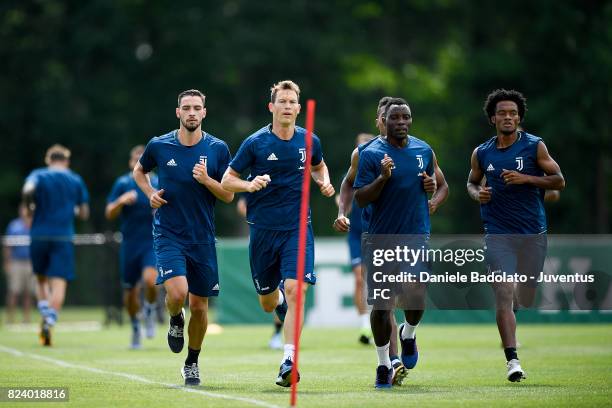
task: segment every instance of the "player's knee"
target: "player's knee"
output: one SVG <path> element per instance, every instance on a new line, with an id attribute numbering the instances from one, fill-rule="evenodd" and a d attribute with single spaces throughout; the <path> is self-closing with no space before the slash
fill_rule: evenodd
<path id="1" fill-rule="evenodd" d="M 145 275 L 143 279 L 144 283 L 147 288 L 154 288 L 155 286 L 156 279 L 155 276 L 147 275 Z"/>
<path id="2" fill-rule="evenodd" d="M 371 320 L 385 324 L 388 323 L 390 324 L 390 314 L 388 310 L 372 310 L 371 315 Z"/>
<path id="3" fill-rule="evenodd" d="M 155 286 L 157 275 L 157 271 L 156 273 L 155 269 L 150 268 L 146 268 L 143 275 L 143 280 L 145 284 L 148 288 L 154 288 Z"/>
<path id="4" fill-rule="evenodd" d="M 127 289 L 125 292 L 125 297 L 128 302 L 132 303 L 137 300 L 138 300 L 139 294 L 138 287 L 132 287 L 134 288 Z"/>
<path id="5" fill-rule="evenodd" d="M 504 304 L 508 303 L 512 303 L 514 295 L 514 285 L 503 284 L 501 285 L 495 285 L 494 288 L 495 297 L 498 304 L 502 303 Z"/>
<path id="6" fill-rule="evenodd" d="M 513 295 L 511 292 L 509 293 L 505 291 L 499 291 L 497 292 L 496 293 L 496 306 L 498 310 L 508 310 L 512 309 L 513 305 Z"/>
<path id="7" fill-rule="evenodd" d="M 261 302 L 262 309 L 267 313 L 270 313 L 274 311 L 277 305 L 270 303 Z"/>
<path id="8" fill-rule="evenodd" d="M 172 290 L 167 290 L 166 295 L 166 302 L 169 304 L 176 305 L 178 304 L 183 305 L 185 301 L 186 297 L 186 293 L 180 290 L 176 289 Z"/>
<path id="9" fill-rule="evenodd" d="M 266 313 L 270 313 L 273 312 L 278 304 L 278 297 L 273 296 L 274 292 L 273 293 L 266 295 L 260 295 L 259 298 L 260 304 L 262 308 Z"/>
<path id="10" fill-rule="evenodd" d="M 293 280 L 287 281 L 285 281 L 285 286 L 284 288 L 285 296 L 288 302 L 293 302 L 296 300 L 297 296 L 297 281 Z M 303 287 L 303 291 L 305 295 L 307 288 L 308 290 L 308 284 L 304 283 Z"/>
<path id="11" fill-rule="evenodd" d="M 533 290 L 521 292 L 519 292 L 518 297 L 518 302 L 521 307 L 528 308 L 533 306 L 535 299 L 535 288 L 533 288 Z"/>
<path id="12" fill-rule="evenodd" d="M 190 305 L 190 312 L 193 317 L 197 319 L 201 319 L 207 316 L 208 307 L 205 305 L 200 304 L 196 305 Z"/>

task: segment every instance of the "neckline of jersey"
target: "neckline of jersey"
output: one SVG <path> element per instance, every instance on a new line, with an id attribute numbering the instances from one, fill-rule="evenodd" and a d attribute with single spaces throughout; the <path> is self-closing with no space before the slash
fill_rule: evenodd
<path id="1" fill-rule="evenodd" d="M 497 150 L 504 151 L 509 150 L 511 147 L 516 145 L 521 139 L 524 132 L 522 131 L 518 131 L 518 136 L 517 138 L 511 145 L 504 147 L 501 148 L 497 146 L 498 135 L 497 137 L 497 135 L 493 138 L 495 138 L 495 146 Z"/>
<path id="2" fill-rule="evenodd" d="M 207 138 L 208 134 L 203 129 L 202 132 L 202 139 L 195 144 L 190 146 L 185 145 L 181 143 L 179 138 L 178 137 L 178 129 L 175 129 L 174 132 L 174 139 L 179 146 L 187 148 L 192 148 L 198 145 L 204 141 Z"/>
<path id="3" fill-rule="evenodd" d="M 408 148 L 414 138 L 413 136 L 409 135 L 407 136 L 408 140 L 408 143 L 403 147 L 397 147 L 390 143 L 388 137 L 380 138 L 381 140 L 387 144 L 392 148 L 400 151 Z"/>
<path id="4" fill-rule="evenodd" d="M 283 139 L 273 132 L 271 123 L 270 122 L 267 126 L 268 130 L 268 133 L 272 135 L 277 139 L 283 142 L 290 142 L 295 136 L 297 132 L 297 126 L 294 125 L 294 131 L 292 136 L 288 139 Z"/>

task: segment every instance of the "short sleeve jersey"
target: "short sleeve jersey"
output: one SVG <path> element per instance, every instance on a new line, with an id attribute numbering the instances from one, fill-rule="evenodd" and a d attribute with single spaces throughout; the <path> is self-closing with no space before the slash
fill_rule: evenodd
<path id="1" fill-rule="evenodd" d="M 6 230 L 6 236 L 25 236 L 29 235 L 30 231 L 29 227 L 25 223 L 21 218 L 16 218 L 9 223 Z M 10 247 L 11 258 L 17 260 L 29 260 L 30 256 L 29 245 L 16 245 Z"/>
<path id="2" fill-rule="evenodd" d="M 34 196 L 35 210 L 30 234 L 32 238 L 46 238 L 71 240 L 74 234 L 74 225 L 75 207 L 88 202 L 89 198 L 88 191 L 81 177 L 70 169 L 60 169 L 49 167 L 34 170 L 25 181 L 34 185 L 35 189 Z"/>
<path id="3" fill-rule="evenodd" d="M 358 172 L 354 185 L 357 190 L 371 183 L 380 175 L 380 163 L 386 154 L 393 159 L 395 166 L 378 199 L 370 204 L 372 209 L 368 232 L 372 234 L 430 234 L 430 224 L 427 194 L 424 189 L 422 172 L 426 171 L 429 175 L 433 174 L 433 151 L 427 143 L 410 135 L 408 144 L 402 148 L 395 147 L 379 137 L 360 153 Z"/>
<path id="4" fill-rule="evenodd" d="M 123 238 L 122 243 L 126 248 L 130 248 L 130 252 L 137 252 L 141 248 L 152 248 L 152 234 L 153 212 L 149 200 L 136 183 L 131 172 L 123 175 L 116 180 L 107 199 L 107 203 L 111 203 L 118 199 L 121 195 L 132 190 L 137 193 L 137 198 L 135 204 L 123 206 L 120 215 L 120 228 Z M 158 187 L 158 177 L 151 173 L 150 178 L 152 186 L 157 189 Z"/>
<path id="5" fill-rule="evenodd" d="M 271 181 L 267 187 L 253 193 L 247 193 L 247 222 L 255 227 L 274 230 L 290 230 L 298 228 L 303 177 L 305 166 L 306 156 L 305 135 L 307 130 L 296 126 L 293 137 L 289 140 L 283 140 L 276 136 L 268 125 L 245 139 L 229 166 L 238 173 L 242 173 L 250 169 L 249 181 L 259 175 L 269 174 Z M 313 133 L 312 140 L 312 151 L 311 164 L 317 166 L 323 159 L 320 140 Z"/>
<path id="6" fill-rule="evenodd" d="M 196 163 L 206 164 L 208 176 L 220 182 L 231 158 L 226 142 L 204 132 L 201 140 L 193 146 L 185 146 L 178 140 L 178 129 L 167 134 L 152 138 L 147 145 L 139 161 L 146 173 L 157 168 L 159 188 L 164 190 L 163 197 L 168 203 L 157 209 L 154 214 L 153 229 L 153 237 L 163 237 L 189 244 L 207 244 L 215 242 L 214 208 L 217 199 L 206 187 L 194 179 L 192 171 Z"/>

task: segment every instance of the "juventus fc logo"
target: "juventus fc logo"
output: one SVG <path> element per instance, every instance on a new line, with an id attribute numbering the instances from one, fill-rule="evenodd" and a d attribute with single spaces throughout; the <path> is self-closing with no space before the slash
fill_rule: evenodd
<path id="1" fill-rule="evenodd" d="M 517 164 L 517 166 L 516 170 L 521 171 L 523 168 L 523 158 L 521 157 L 516 157 L 515 160 Z"/>
<path id="2" fill-rule="evenodd" d="M 424 164 L 423 160 L 422 155 L 416 155 L 416 157 L 418 164 L 419 169 L 423 169 L 424 165 Z"/>
<path id="3" fill-rule="evenodd" d="M 303 164 L 306 160 L 306 148 L 299 148 L 300 158 L 300 160 Z"/>
<path id="4" fill-rule="evenodd" d="M 199 156 L 199 163 L 204 165 L 205 167 L 207 164 L 207 156 Z"/>

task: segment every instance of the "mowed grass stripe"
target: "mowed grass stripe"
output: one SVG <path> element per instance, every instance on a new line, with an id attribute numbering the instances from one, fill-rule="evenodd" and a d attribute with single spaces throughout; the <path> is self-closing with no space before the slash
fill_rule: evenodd
<path id="1" fill-rule="evenodd" d="M 373 389 L 376 360 L 375 349 L 357 344 L 358 328 L 305 328 L 300 362 L 302 378 L 298 403 L 299 407 L 343 407 L 458 406 L 473 407 L 612 406 L 612 324 L 521 324 L 519 315 L 519 356 L 529 378 L 518 384 L 508 382 L 505 377 L 505 361 L 495 324 L 421 324 L 417 333 L 421 359 L 402 387 L 380 392 Z M 206 398 L 202 395 L 180 392 L 165 385 L 183 386 L 179 371 L 187 352 L 173 354 L 168 349 L 165 337 L 166 326 L 160 326 L 156 338 L 144 341 L 142 350 L 129 351 L 130 327 L 125 325 L 105 328 L 97 332 L 68 333 L 57 331 L 53 348 L 41 348 L 34 333 L 14 333 L 0 327 L 0 344 L 24 352 L 108 371 L 125 373 L 156 381 L 152 384 L 131 381 L 124 377 L 108 376 L 65 368 L 40 360 L 11 357 L 8 353 L 0 355 L 0 382 L 24 386 L 70 386 L 70 407 L 141 407 L 152 408 L 194 404 L 216 407 L 254 406 L 242 401 Z M 200 357 L 201 390 L 244 398 L 250 398 L 285 407 L 289 400 L 288 390 L 274 384 L 283 351 L 270 351 L 266 345 L 273 330 L 271 324 L 224 326 L 222 334 L 206 337 Z M 68 311 L 62 315 L 63 321 L 93 320 L 96 316 L 77 310 Z"/>
<path id="2" fill-rule="evenodd" d="M 159 385 L 173 389 L 175 389 L 190 393 L 203 395 L 211 398 L 231 400 L 243 402 L 249 404 L 270 408 L 279 408 L 279 406 L 255 399 L 228 395 L 217 393 L 208 392 L 203 390 L 181 386 L 174 384 L 160 382 L 148 379 L 138 375 L 131 374 L 100 369 L 67 362 L 62 360 L 20 351 L 0 344 L 0 351 L 13 355 L 15 357 L 22 357 L 29 358 L 57 365 L 61 367 L 66 368 L 86 371 L 97 374 L 109 376 L 121 377 L 133 381 L 149 384 Z"/>

